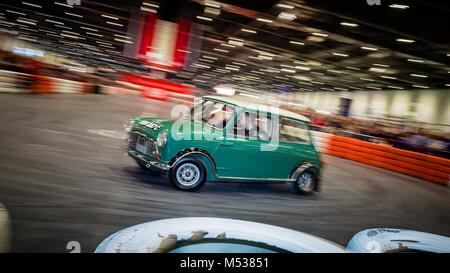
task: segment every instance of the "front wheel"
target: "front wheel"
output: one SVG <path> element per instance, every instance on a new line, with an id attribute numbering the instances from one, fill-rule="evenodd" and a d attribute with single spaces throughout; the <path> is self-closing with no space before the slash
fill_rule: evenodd
<path id="1" fill-rule="evenodd" d="M 312 171 L 306 170 L 304 172 L 300 174 L 296 181 L 292 183 L 293 190 L 298 194 L 307 195 L 312 193 L 315 187 L 317 182 L 317 177 Z"/>
<path id="2" fill-rule="evenodd" d="M 170 169 L 169 174 L 169 179 L 176 189 L 187 191 L 193 191 L 197 190 L 201 188 L 205 182 L 206 178 L 206 168 L 203 162 L 197 158 L 191 157 L 187 157 L 180 160 L 175 166 Z"/>

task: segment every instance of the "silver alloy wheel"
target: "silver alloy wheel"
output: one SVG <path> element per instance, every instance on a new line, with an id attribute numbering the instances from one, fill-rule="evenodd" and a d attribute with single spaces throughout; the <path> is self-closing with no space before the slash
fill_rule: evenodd
<path id="1" fill-rule="evenodd" d="M 189 187 L 196 184 L 199 181 L 200 177 L 200 170 L 195 164 L 189 163 L 184 163 L 186 164 L 182 164 L 177 170 L 176 173 L 177 181 L 182 185 L 186 187 Z"/>
<path id="2" fill-rule="evenodd" d="M 298 179 L 298 186 L 300 190 L 305 191 L 310 191 L 313 184 L 313 179 L 314 179 L 311 173 L 307 172 L 305 172 L 301 174 Z"/>

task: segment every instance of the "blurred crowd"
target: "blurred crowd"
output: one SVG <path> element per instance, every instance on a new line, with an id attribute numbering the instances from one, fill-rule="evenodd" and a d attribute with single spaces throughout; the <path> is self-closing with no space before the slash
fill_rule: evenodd
<path id="1" fill-rule="evenodd" d="M 427 129 L 422 127 L 418 124 L 409 122 L 398 122 L 378 121 L 340 116 L 341 115 L 323 114 L 319 113 L 311 109 L 301 110 L 289 108 L 289 110 L 294 111 L 308 117 L 311 121 L 311 126 L 313 130 L 331 133 L 347 137 L 356 138 L 362 140 L 391 146 L 402 149 L 418 152 L 449 159 L 450 157 L 450 134 L 443 131 Z"/>

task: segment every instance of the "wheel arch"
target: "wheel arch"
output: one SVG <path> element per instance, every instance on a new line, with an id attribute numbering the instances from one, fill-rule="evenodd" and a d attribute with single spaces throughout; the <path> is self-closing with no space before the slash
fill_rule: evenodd
<path id="1" fill-rule="evenodd" d="M 317 165 L 310 161 L 305 160 L 300 162 L 294 167 L 289 176 L 289 179 L 296 181 L 300 174 L 307 170 L 311 171 L 315 174 L 316 182 L 314 189 L 314 191 L 318 191 L 319 190 L 320 178 L 320 169 Z"/>
<path id="2" fill-rule="evenodd" d="M 210 153 L 203 149 L 192 147 L 183 150 L 179 152 L 170 160 L 168 165 L 169 165 L 171 169 L 174 165 L 175 166 L 178 161 L 187 156 L 193 156 L 199 158 L 204 163 L 206 167 L 207 177 L 207 181 L 210 180 L 215 180 L 217 176 L 216 173 L 216 165 L 214 160 Z"/>

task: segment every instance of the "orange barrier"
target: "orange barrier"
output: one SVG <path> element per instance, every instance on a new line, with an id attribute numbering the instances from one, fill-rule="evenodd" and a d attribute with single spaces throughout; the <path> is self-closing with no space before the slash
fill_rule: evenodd
<path id="1" fill-rule="evenodd" d="M 406 174 L 414 176 L 438 183 L 446 185 L 448 184 L 450 172 L 450 160 L 424 154 L 372 143 L 350 138 L 342 137 L 333 135 L 329 135 L 327 140 L 323 148 L 324 153 L 356 161 L 375 166 Z"/>
<path id="2" fill-rule="evenodd" d="M 37 76 L 35 75 L 31 77 L 33 77 L 33 81 L 31 89 L 36 93 L 53 93 L 54 91 L 52 88 L 52 83 L 54 80 L 53 78 L 42 76 Z"/>

